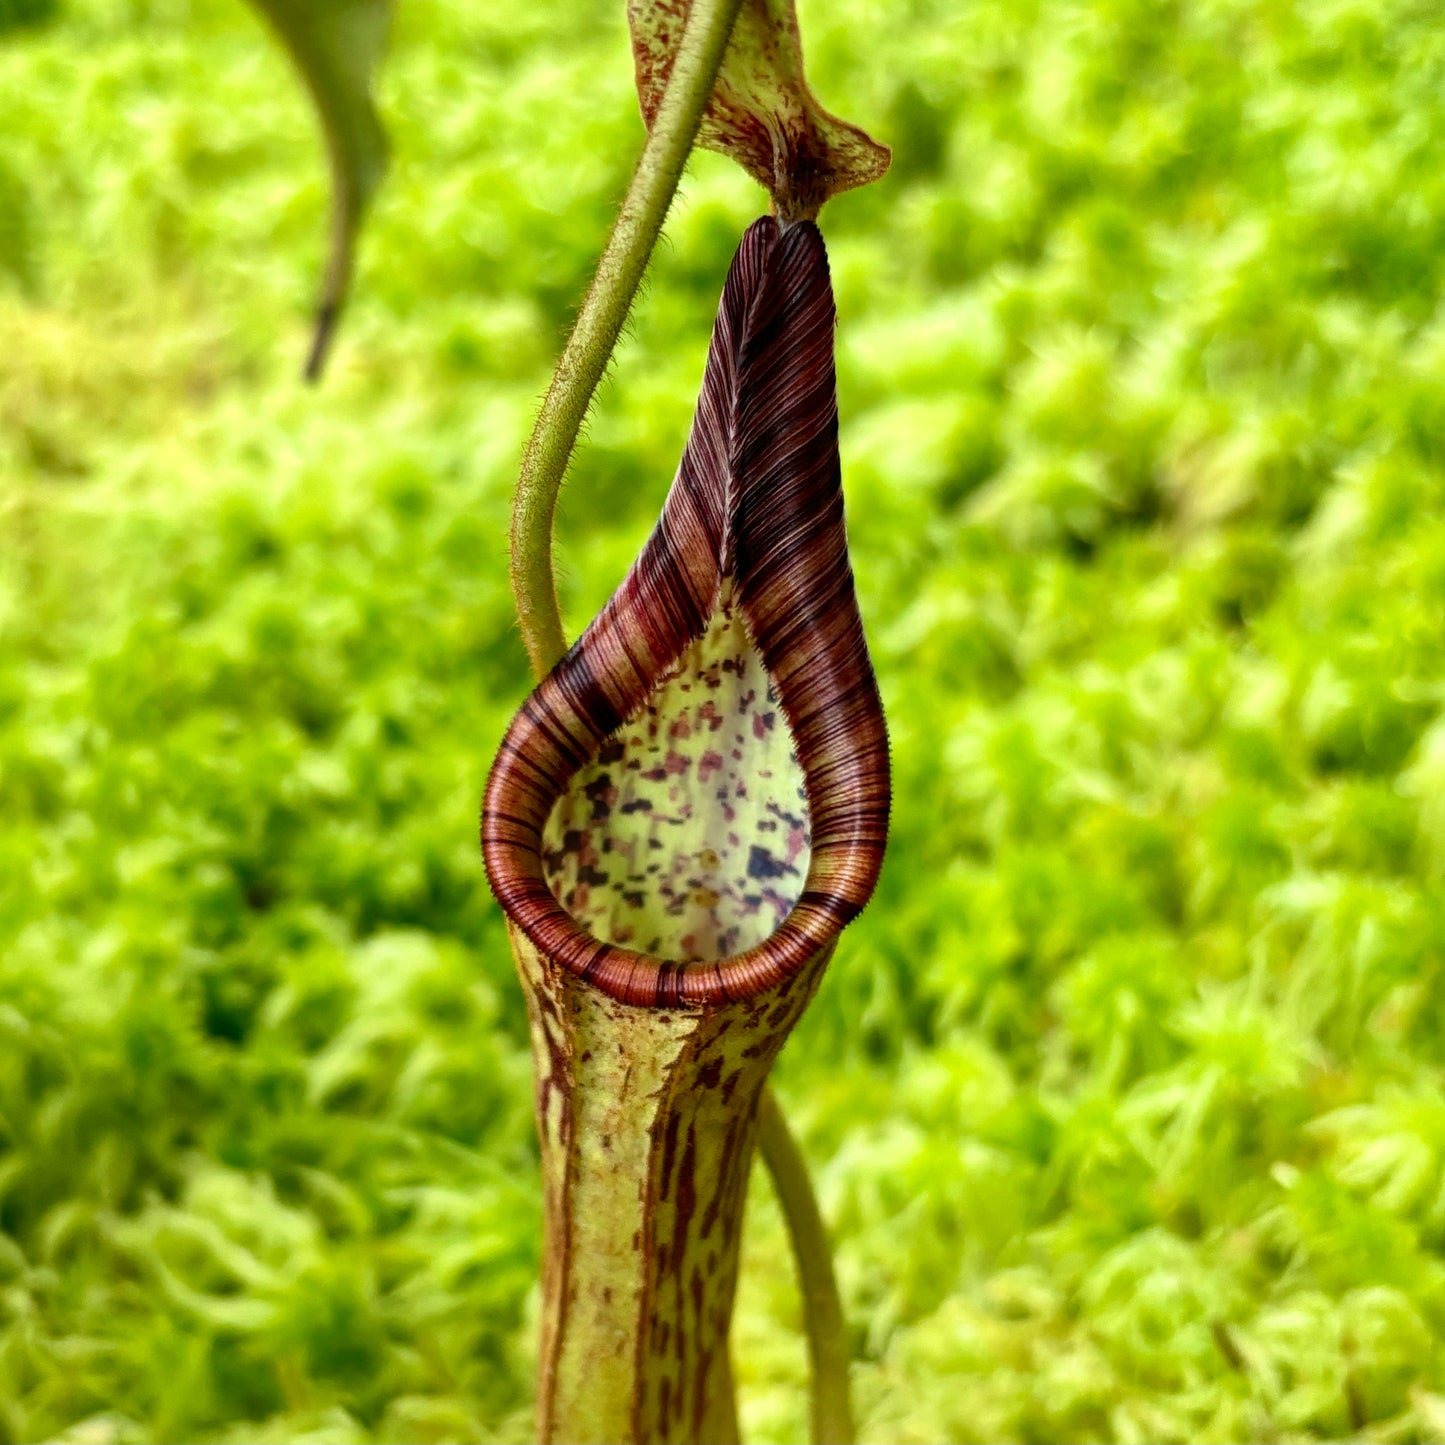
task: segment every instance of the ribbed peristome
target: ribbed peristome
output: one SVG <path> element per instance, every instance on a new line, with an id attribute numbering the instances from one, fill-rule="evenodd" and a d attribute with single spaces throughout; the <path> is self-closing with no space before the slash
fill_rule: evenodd
<path id="1" fill-rule="evenodd" d="M 831 943 L 873 892 L 886 841 L 890 780 L 885 725 L 859 617 L 847 550 L 838 456 L 833 338 L 835 311 L 823 241 L 815 225 L 763 218 L 746 232 L 724 288 L 692 434 L 657 527 L 617 592 L 564 659 L 532 693 L 509 727 L 488 782 L 481 818 L 488 877 L 509 918 L 542 955 L 626 1004 L 673 1007 L 749 998 L 793 975 Z"/>

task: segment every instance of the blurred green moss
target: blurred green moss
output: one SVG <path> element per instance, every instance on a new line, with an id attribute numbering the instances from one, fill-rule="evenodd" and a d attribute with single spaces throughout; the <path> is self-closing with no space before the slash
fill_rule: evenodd
<path id="1" fill-rule="evenodd" d="M 893 175 L 824 215 L 839 303 L 840 412 L 853 558 L 895 739 L 895 837 L 876 903 L 850 933 L 779 1074 L 834 1224 L 867 1440 L 1445 1440 L 1445 1011 L 1445 405 L 1444 32 L 1426 0 L 1179 0 L 802 5 L 810 66 L 822 99 L 895 146 Z M 297 385 L 324 227 L 325 169 L 303 95 L 252 15 L 229 0 L 13 0 L 0 7 L 0 1133 L 0 1440 L 431 1441 L 529 1438 L 539 1214 L 524 1011 L 475 846 L 475 809 L 492 748 L 527 683 L 504 577 L 508 493 L 530 416 L 641 142 L 621 7 L 404 5 L 382 93 L 397 159 L 375 209 L 333 371 L 319 392 Z M 562 501 L 563 592 L 574 627 L 606 599 L 650 527 L 684 439 L 723 271 L 761 196 L 716 157 L 699 156 Z M 734 1343 L 749 1439 L 803 1439 L 805 1366 L 781 1220 L 758 1187 Z"/>

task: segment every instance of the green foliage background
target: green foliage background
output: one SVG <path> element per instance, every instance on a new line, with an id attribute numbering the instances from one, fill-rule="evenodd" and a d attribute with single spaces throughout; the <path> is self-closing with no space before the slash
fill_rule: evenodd
<path id="1" fill-rule="evenodd" d="M 819 94 L 896 147 L 891 178 L 825 214 L 839 301 L 844 464 L 856 569 L 896 743 L 896 835 L 878 900 L 846 941 L 779 1074 L 835 1226 L 867 1440 L 1445 1440 L 1445 309 L 1445 25 L 1429 0 L 804 0 L 803 25 Z M 302 93 L 252 14 L 228 0 L 3 0 L 0 43 L 0 1441 L 436 1441 L 528 1438 L 539 1211 L 523 1008 L 476 850 L 475 811 L 490 752 L 527 683 L 504 577 L 508 493 L 534 405 L 640 143 L 620 3 L 405 1 L 383 92 L 397 163 L 378 201 L 332 376 L 313 394 L 296 383 L 324 233 L 325 171 Z M 605 599 L 650 527 L 684 438 L 723 271 L 761 196 L 718 158 L 699 157 L 566 493 L 560 546 L 574 627 Z M 785 1237 L 759 1183 L 735 1337 L 745 1428 L 755 1441 L 803 1438 L 805 1365 Z"/>

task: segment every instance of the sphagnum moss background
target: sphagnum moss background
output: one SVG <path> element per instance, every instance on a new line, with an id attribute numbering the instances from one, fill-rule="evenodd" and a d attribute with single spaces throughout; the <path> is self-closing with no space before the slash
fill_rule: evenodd
<path id="1" fill-rule="evenodd" d="M 895 735 L 896 836 L 877 902 L 850 934 L 779 1072 L 836 1232 L 865 1438 L 877 1441 L 1445 1439 L 1445 27 L 1430 0 L 804 1 L 802 23 L 820 96 L 895 145 L 891 178 L 825 215 L 839 299 L 842 436 L 855 569 Z M 621 4 L 407 2 L 382 93 L 396 148 L 330 378 L 313 394 L 296 383 L 324 232 L 324 167 L 301 92 L 253 16 L 232 0 L 10 0 L 0 8 L 0 1139 L 0 1440 L 318 1442 L 527 1438 L 539 1215 L 523 1007 L 476 849 L 476 805 L 491 750 L 527 682 L 503 572 L 508 493 L 534 405 L 640 142 Z M 566 494 L 561 543 L 574 628 L 609 594 L 651 524 L 682 445 L 725 263 L 761 197 L 719 159 L 699 158 Z M 785 1236 L 760 1184 L 735 1335 L 745 1428 L 755 1441 L 802 1438 L 805 1365 Z"/>

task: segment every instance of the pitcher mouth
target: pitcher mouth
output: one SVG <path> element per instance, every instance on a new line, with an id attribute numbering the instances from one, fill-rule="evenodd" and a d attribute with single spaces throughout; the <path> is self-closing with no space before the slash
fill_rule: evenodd
<path id="1" fill-rule="evenodd" d="M 887 838 L 889 772 L 885 724 L 859 618 L 847 552 L 838 457 L 833 342 L 835 314 L 823 240 L 811 221 L 789 226 L 764 217 L 746 232 L 724 289 L 692 434 L 657 527 L 614 597 L 518 712 L 501 745 L 483 800 L 482 844 L 490 882 L 509 919 L 545 957 L 628 1004 L 657 1007 L 700 1005 L 751 997 L 793 976 L 830 944 L 872 895 Z M 720 710 L 728 728 L 744 718 L 759 748 L 658 747 L 660 728 L 710 726 Z M 624 805 L 655 809 L 672 809 L 655 827 L 607 828 Z M 707 713 L 707 667 L 727 668 L 726 708 Z M 688 796 L 669 784 L 668 768 L 691 775 Z M 639 858 L 642 845 L 666 859 Z"/>
<path id="2" fill-rule="evenodd" d="M 576 775 L 552 807 L 543 832 L 542 866 L 553 895 L 580 928 L 605 942 L 684 964 L 718 961 L 760 944 L 782 924 L 801 894 L 811 854 L 811 825 L 805 778 L 778 694 L 741 616 L 731 577 L 724 580 L 707 627 L 642 706 Z"/>

